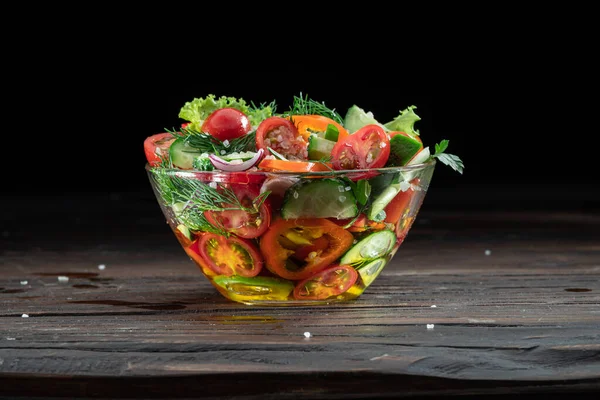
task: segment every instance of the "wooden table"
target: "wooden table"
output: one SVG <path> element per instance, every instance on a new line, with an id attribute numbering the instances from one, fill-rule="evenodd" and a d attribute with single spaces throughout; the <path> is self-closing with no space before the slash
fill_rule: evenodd
<path id="1" fill-rule="evenodd" d="M 23 200 L 3 216 L 0 268 L 0 397 L 116 398 L 357 399 L 399 398 L 432 395 L 527 395 L 534 399 L 551 393 L 571 396 L 591 396 L 600 390 L 600 216 L 587 212 L 450 211 L 428 210 L 426 205 L 393 262 L 361 298 L 351 303 L 317 307 L 251 307 L 227 301 L 214 291 L 176 242 L 152 198 L 133 204 L 116 196 L 79 206 L 62 199 L 49 200 L 44 207 L 56 212 L 30 216 L 25 230 L 20 215 L 32 205 Z"/>

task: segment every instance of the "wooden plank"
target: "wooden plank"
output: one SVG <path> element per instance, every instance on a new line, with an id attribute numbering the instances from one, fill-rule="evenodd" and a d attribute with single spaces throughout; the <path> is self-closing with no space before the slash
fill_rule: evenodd
<path id="1" fill-rule="evenodd" d="M 80 245 L 68 250 L 51 245 L 28 251 L 18 245 L 2 252 L 0 260 L 0 395 L 43 396 L 51 392 L 59 396 L 124 397 L 129 393 L 149 397 L 187 397 L 192 389 L 198 397 L 217 398 L 228 395 L 238 398 L 349 398 L 445 394 L 583 393 L 600 389 L 600 253 L 598 219 L 566 214 L 465 214 L 440 213 L 428 215 L 415 227 L 393 261 L 363 296 L 354 302 L 314 307 L 253 307 L 230 302 L 215 292 L 166 230 L 158 229 L 127 249 L 112 239 L 94 246 Z M 68 282 L 60 282 L 58 276 L 68 276 Z"/>

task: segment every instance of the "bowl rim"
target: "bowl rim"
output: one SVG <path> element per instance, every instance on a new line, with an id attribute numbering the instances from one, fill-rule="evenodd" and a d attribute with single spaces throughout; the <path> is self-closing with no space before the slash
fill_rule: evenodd
<path id="1" fill-rule="evenodd" d="M 225 175 L 246 174 L 259 176 L 268 175 L 291 176 L 332 176 L 356 174 L 366 173 L 370 172 L 387 173 L 414 171 L 421 170 L 430 167 L 434 167 L 437 161 L 433 158 L 427 162 L 403 166 L 393 167 L 388 167 L 365 169 L 339 170 L 302 172 L 292 171 L 280 171 L 254 170 L 249 170 L 232 172 L 219 170 L 207 171 L 202 171 L 191 169 L 167 168 L 156 166 L 151 166 L 146 162 L 145 167 L 146 171 L 150 172 L 154 170 L 159 170 L 163 173 L 168 173 L 178 174 L 178 176 L 189 174 L 193 176 L 198 174 L 207 175 L 216 175 L 220 176 Z"/>

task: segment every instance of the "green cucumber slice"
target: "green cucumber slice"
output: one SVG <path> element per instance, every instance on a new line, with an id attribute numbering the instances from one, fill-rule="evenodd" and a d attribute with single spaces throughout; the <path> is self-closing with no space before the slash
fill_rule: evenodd
<path id="1" fill-rule="evenodd" d="M 336 142 L 320 137 L 313 134 L 309 136 L 307 149 L 308 153 L 308 160 L 319 160 L 326 159 L 330 158 L 334 146 Z"/>
<path id="2" fill-rule="evenodd" d="M 397 239 L 394 232 L 386 229 L 371 234 L 362 239 L 346 252 L 340 261 L 340 264 L 352 265 L 353 266 L 362 265 L 365 263 L 378 258 L 386 256 L 393 248 Z"/>
<path id="3" fill-rule="evenodd" d="M 380 125 L 386 132 L 390 130 L 376 120 L 371 112 L 366 112 L 361 108 L 356 105 L 349 108 L 345 116 L 344 121 L 344 126 L 349 133 L 353 133 L 357 131 L 364 126 L 370 124 L 375 124 Z"/>
<path id="4" fill-rule="evenodd" d="M 358 209 L 357 202 L 352 190 L 348 190 L 348 185 L 343 180 L 334 178 L 312 179 L 302 179 L 287 189 L 285 193 L 281 212 L 284 219 L 308 218 L 330 218 L 343 219 L 355 217 L 358 213 Z"/>
<path id="5" fill-rule="evenodd" d="M 380 274 L 387 263 L 387 258 L 378 258 L 369 262 L 358 268 L 358 272 L 365 287 L 368 287 L 377 277 Z"/>
<path id="6" fill-rule="evenodd" d="M 176 167 L 182 169 L 193 169 L 193 164 L 194 158 L 200 156 L 202 152 L 192 147 L 186 142 L 184 138 L 177 138 L 171 145 L 169 149 L 169 153 L 172 164 Z"/>
<path id="7" fill-rule="evenodd" d="M 246 277 L 218 275 L 213 280 L 217 285 L 226 290 L 228 294 L 250 300 L 286 300 L 294 288 L 294 284 L 290 281 L 271 277 Z"/>

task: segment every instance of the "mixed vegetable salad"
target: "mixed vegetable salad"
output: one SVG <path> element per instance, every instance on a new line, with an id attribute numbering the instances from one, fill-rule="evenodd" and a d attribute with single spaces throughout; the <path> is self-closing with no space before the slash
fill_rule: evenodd
<path id="1" fill-rule="evenodd" d="M 144 144 L 148 172 L 156 195 L 169 223 L 186 252 L 218 290 L 229 299 L 245 303 L 343 300 L 357 297 L 373 282 L 404 240 L 422 202 L 436 162 L 442 162 L 462 174 L 464 166 L 459 157 L 446 153 L 448 140 L 435 145 L 433 153 L 423 143 L 414 124 L 420 120 L 413 106 L 406 108 L 393 120 L 385 123 L 378 122 L 372 114 L 354 104 L 344 115 L 306 96 L 295 96 L 289 110 L 279 113 L 275 102 L 256 105 L 242 99 L 211 95 L 185 103 L 178 115 L 184 121 L 180 127 L 147 137 Z"/>

